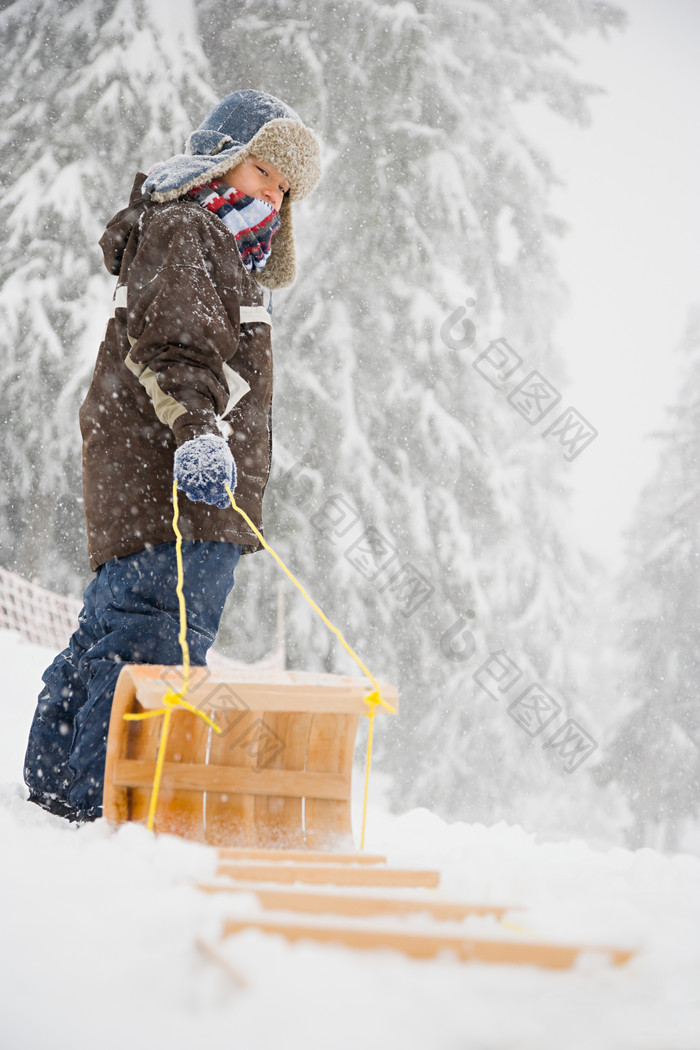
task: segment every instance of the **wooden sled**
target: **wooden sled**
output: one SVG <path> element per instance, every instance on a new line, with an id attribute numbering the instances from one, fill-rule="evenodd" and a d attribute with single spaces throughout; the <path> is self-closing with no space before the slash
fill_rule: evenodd
<path id="1" fill-rule="evenodd" d="M 359 718 L 369 710 L 364 698 L 373 690 L 367 679 L 297 672 L 237 672 L 235 679 L 213 675 L 207 668 L 192 668 L 186 700 L 211 718 L 222 731 L 217 735 L 199 716 L 179 707 L 173 711 L 155 821 L 156 830 L 220 846 L 314 849 L 354 848 L 350 811 L 352 764 Z M 181 689 L 183 675 L 179 667 L 127 664 L 120 673 L 113 702 L 107 748 L 103 804 L 104 817 L 115 823 L 147 820 L 163 718 L 156 716 L 137 721 L 125 721 L 124 715 L 160 710 L 167 691 Z M 382 695 L 391 706 L 398 707 L 397 689 L 382 682 Z"/>
<path id="2" fill-rule="evenodd" d="M 368 681 L 349 677 L 288 672 L 237 672 L 235 679 L 212 675 L 207 668 L 193 668 L 186 700 L 209 716 L 222 731 L 218 735 L 198 715 L 181 708 L 173 711 L 156 816 L 156 829 L 219 846 L 218 882 L 199 888 L 207 892 L 248 893 L 257 897 L 259 912 L 225 921 L 222 939 L 250 929 L 283 936 L 289 941 L 311 940 L 359 949 L 390 949 L 422 960 L 447 952 L 462 961 L 521 964 L 559 968 L 572 966 L 583 952 L 603 953 L 614 965 L 628 961 L 632 951 L 605 946 L 544 943 L 527 936 L 506 936 L 496 924 L 493 937 L 477 936 L 463 924 L 476 915 L 502 923 L 508 905 L 446 901 L 435 894 L 441 877 L 437 871 L 387 867 L 385 857 L 356 852 L 352 838 L 350 802 L 353 753 L 359 718 L 367 712 Z M 123 715 L 162 711 L 165 693 L 182 687 L 181 670 L 175 666 L 124 666 L 116 687 L 109 730 L 103 804 L 104 817 L 115 823 L 147 820 L 164 716 L 128 722 Z M 229 972 L 232 968 L 214 947 L 201 943 L 206 955 Z M 382 696 L 396 709 L 396 689 L 382 684 Z"/>

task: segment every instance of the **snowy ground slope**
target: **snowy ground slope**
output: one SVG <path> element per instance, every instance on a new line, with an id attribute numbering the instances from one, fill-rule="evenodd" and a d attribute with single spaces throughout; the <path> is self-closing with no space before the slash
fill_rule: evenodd
<path id="1" fill-rule="evenodd" d="M 78 829 L 27 804 L 20 769 L 42 669 L 52 654 L 20 643 L 14 635 L 0 633 L 3 679 L 0 748 L 1 935 L 0 1046 L 4 1050 L 115 1048 L 183 1050 L 187 1047 L 304 1050 L 399 1046 L 404 1050 L 608 1050 L 699 1050 L 700 1034 L 700 858 L 661 855 L 649 850 L 596 852 L 580 842 L 541 844 L 517 827 L 448 825 L 424 809 L 396 817 L 376 806 L 371 812 L 367 848 L 387 853 L 390 862 L 441 868 L 443 895 L 468 900 L 516 902 L 529 909 L 508 919 L 531 934 L 642 946 L 638 958 L 617 970 L 591 955 L 573 971 L 558 973 L 523 967 L 460 965 L 445 957 L 433 962 L 414 962 L 389 952 L 359 953 L 307 943 L 292 945 L 251 932 L 225 942 L 219 950 L 248 983 L 242 989 L 196 947 L 198 936 L 214 942 L 224 916 L 256 910 L 253 898 L 199 894 L 191 884 L 213 875 L 214 851 L 166 836 L 154 839 L 142 828 L 127 825 L 115 833 L 99 823 Z M 489 919 L 474 920 L 468 926 L 475 931 L 519 936 Z"/>

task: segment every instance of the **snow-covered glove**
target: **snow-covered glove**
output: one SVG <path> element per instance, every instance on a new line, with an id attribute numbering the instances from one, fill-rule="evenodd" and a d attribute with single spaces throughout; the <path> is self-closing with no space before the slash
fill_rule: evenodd
<path id="1" fill-rule="evenodd" d="M 194 502 L 203 502 L 223 509 L 231 505 L 225 486 L 234 491 L 236 484 L 236 466 L 225 438 L 212 435 L 205 435 L 186 441 L 176 450 L 174 460 L 174 476 L 180 489 Z"/>

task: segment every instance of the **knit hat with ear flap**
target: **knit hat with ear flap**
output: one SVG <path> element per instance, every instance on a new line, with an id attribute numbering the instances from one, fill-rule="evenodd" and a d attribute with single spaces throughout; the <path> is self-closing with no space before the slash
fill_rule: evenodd
<path id="1" fill-rule="evenodd" d="M 142 194 L 154 202 L 174 200 L 187 194 L 190 189 L 220 177 L 237 164 L 252 156 L 268 161 L 284 175 L 291 187 L 283 200 L 280 211 L 281 227 L 273 237 L 271 254 L 264 268 L 253 273 L 256 282 L 270 288 L 280 288 L 293 284 L 296 274 L 292 213 L 292 201 L 302 199 L 313 191 L 321 176 L 319 143 L 312 131 L 304 125 L 299 115 L 282 101 L 266 93 L 244 88 L 224 98 L 189 137 L 185 153 L 158 164 L 152 169 L 143 185 Z"/>

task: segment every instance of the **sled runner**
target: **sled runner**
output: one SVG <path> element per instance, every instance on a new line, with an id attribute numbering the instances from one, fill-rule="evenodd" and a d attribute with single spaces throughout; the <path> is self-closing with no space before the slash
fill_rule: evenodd
<path id="1" fill-rule="evenodd" d="M 418 959 L 429 959 L 447 951 L 459 961 L 534 966 L 556 969 L 571 968 L 583 954 L 594 953 L 616 966 L 625 963 L 635 954 L 631 949 L 595 944 L 542 941 L 520 926 L 523 910 L 507 904 L 475 903 L 445 900 L 436 893 L 441 878 L 438 871 L 389 868 L 380 856 L 370 865 L 361 854 L 309 854 L 306 863 L 287 857 L 284 851 L 270 851 L 263 861 L 244 850 L 219 850 L 218 882 L 199 887 L 206 892 L 254 894 L 264 914 L 231 917 L 224 923 L 223 939 L 251 930 L 281 936 L 290 941 L 311 941 L 360 949 L 390 949 Z M 491 929 L 476 932 L 463 924 L 473 917 L 490 920 Z M 506 913 L 518 911 L 518 923 L 506 921 Z"/>

